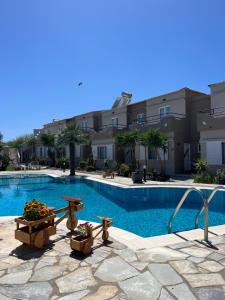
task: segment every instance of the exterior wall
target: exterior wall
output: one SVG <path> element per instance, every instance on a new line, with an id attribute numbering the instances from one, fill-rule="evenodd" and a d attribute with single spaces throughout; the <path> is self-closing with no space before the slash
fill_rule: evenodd
<path id="1" fill-rule="evenodd" d="M 185 90 L 186 89 L 183 89 L 176 92 L 171 92 L 173 93 L 166 94 L 153 98 L 147 100 L 147 118 L 149 118 L 152 116 L 159 115 L 159 111 L 160 107 L 169 106 L 171 107 L 171 113 L 178 114 L 184 117 L 186 113 L 185 91 Z"/>
<path id="2" fill-rule="evenodd" d="M 132 124 L 133 123 L 137 123 L 137 115 L 140 114 L 144 114 L 146 120 L 147 108 L 146 101 L 141 101 L 143 102 L 140 102 L 128 105 L 127 108 L 127 121 L 128 125 Z"/>
<path id="3" fill-rule="evenodd" d="M 201 131 L 200 141 L 201 149 L 201 158 L 207 161 L 209 166 L 212 173 L 216 173 L 217 169 L 222 167 L 223 168 L 225 167 L 222 163 L 222 154 L 221 143 L 225 141 L 225 128 L 223 129 L 217 130 L 213 130 Z M 210 155 L 209 150 L 209 145 L 207 145 L 208 142 L 212 142 L 216 144 L 212 144 L 213 148 L 210 153 L 213 153 L 213 157 Z"/>
<path id="4" fill-rule="evenodd" d="M 175 157 L 175 148 L 174 137 L 174 133 L 170 132 L 172 133 L 168 133 L 168 150 L 166 155 L 165 156 L 165 162 L 164 159 L 163 151 L 159 149 L 160 160 L 159 157 L 156 159 L 149 159 L 148 156 L 148 148 L 146 149 L 147 161 L 147 168 L 150 172 L 152 169 L 156 169 L 159 173 L 164 164 L 166 174 L 172 176 L 174 175 L 176 170 Z M 139 163 L 141 169 L 146 164 L 145 155 L 145 147 L 143 146 L 137 145 L 135 151 L 135 155 L 136 159 Z"/>
<path id="5" fill-rule="evenodd" d="M 222 142 L 225 142 L 225 82 L 210 85 L 211 93 L 211 103 L 210 110 L 206 110 L 206 112 L 198 114 L 198 120 L 197 127 L 200 133 L 201 158 L 207 161 L 209 166 L 212 173 L 216 173 L 217 168 L 224 168 L 225 166 L 222 162 Z"/>
<path id="6" fill-rule="evenodd" d="M 67 122 L 69 125 L 73 123 L 77 123 L 80 127 L 82 121 L 86 121 L 87 123 L 87 127 L 88 131 L 90 129 L 94 129 L 94 117 L 93 113 L 89 113 L 85 114 L 79 115 L 69 119 L 68 120 Z"/>
<path id="7" fill-rule="evenodd" d="M 216 84 L 210 85 L 211 93 L 211 109 L 214 110 L 214 113 L 219 114 L 221 111 L 224 112 L 225 106 L 225 82 L 221 82 Z M 214 117 L 221 117 L 221 115 L 217 115 Z"/>
<path id="8" fill-rule="evenodd" d="M 112 118 L 118 117 L 118 123 L 119 127 L 126 127 L 127 125 L 127 106 L 124 107 L 123 107 L 107 110 L 102 112 L 102 127 L 108 127 L 112 125 Z"/>
<path id="9" fill-rule="evenodd" d="M 112 161 L 116 160 L 116 150 L 115 139 L 113 138 L 107 138 L 109 139 L 96 140 L 96 141 L 92 143 L 92 150 L 93 160 L 95 161 L 96 165 L 97 168 L 102 169 L 103 169 L 105 165 L 105 161 Z M 106 146 L 107 148 L 107 155 L 106 159 L 99 159 L 98 156 L 97 150 L 98 146 Z"/>
<path id="10" fill-rule="evenodd" d="M 42 132 L 43 133 L 45 133 L 51 135 L 57 135 L 62 131 L 65 129 L 66 125 L 66 120 L 61 120 L 59 121 L 54 121 L 51 123 L 44 125 Z"/>

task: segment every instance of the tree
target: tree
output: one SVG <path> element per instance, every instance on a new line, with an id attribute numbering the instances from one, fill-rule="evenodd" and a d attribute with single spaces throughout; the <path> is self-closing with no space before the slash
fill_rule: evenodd
<path id="1" fill-rule="evenodd" d="M 150 129 L 142 134 L 141 136 L 140 134 L 140 140 L 143 145 L 147 148 L 155 150 L 157 154 L 157 156 L 161 163 L 161 171 L 164 175 L 165 171 L 165 156 L 168 146 L 167 148 L 168 139 L 165 133 L 161 132 L 160 130 L 156 129 L 152 128 L 154 129 Z M 162 149 L 163 151 L 163 158 L 160 156 L 159 149 Z M 162 166 L 162 162 L 163 160 L 163 165 Z"/>
<path id="2" fill-rule="evenodd" d="M 7 143 L 10 147 L 17 149 L 17 150 L 19 153 L 19 162 L 21 162 L 22 154 L 22 150 L 26 143 L 26 136 L 20 136 L 16 138 L 17 139 L 12 140 Z"/>
<path id="3" fill-rule="evenodd" d="M 75 145 L 79 145 L 87 142 L 87 137 L 76 123 L 69 125 L 62 131 L 62 132 L 58 138 L 58 143 L 62 145 L 69 145 L 70 165 L 70 176 L 74 176 L 75 174 Z"/>
<path id="4" fill-rule="evenodd" d="M 0 153 L 3 148 L 3 135 L 0 131 Z"/>
<path id="5" fill-rule="evenodd" d="M 139 131 L 135 129 L 135 130 L 123 132 L 117 135 L 116 140 L 119 146 L 122 146 L 123 148 L 127 147 L 128 149 L 127 155 L 128 154 L 130 155 L 131 165 L 131 169 L 135 169 L 136 167 L 135 151 L 135 147 L 139 138 Z"/>
<path id="6" fill-rule="evenodd" d="M 53 135 L 49 135 L 49 134 L 44 133 L 42 134 L 41 134 L 40 138 L 43 145 L 43 146 L 47 147 L 48 151 L 47 150 L 48 154 L 48 157 L 50 161 L 50 165 L 53 166 L 55 161 L 55 139 Z"/>
<path id="7" fill-rule="evenodd" d="M 35 136 L 32 134 L 28 135 L 25 138 L 25 145 L 24 145 L 31 153 L 32 159 L 36 158 L 35 157 L 35 149 L 37 144 L 37 140 Z"/>

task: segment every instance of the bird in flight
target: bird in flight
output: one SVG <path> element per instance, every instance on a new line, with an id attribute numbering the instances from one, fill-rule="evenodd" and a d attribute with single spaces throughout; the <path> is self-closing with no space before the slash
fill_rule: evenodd
<path id="1" fill-rule="evenodd" d="M 83 82 L 79 82 L 78 85 L 79 86 L 83 85 Z"/>

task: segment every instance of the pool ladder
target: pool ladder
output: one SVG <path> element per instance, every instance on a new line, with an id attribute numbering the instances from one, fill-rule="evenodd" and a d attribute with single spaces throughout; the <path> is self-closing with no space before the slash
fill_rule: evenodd
<path id="1" fill-rule="evenodd" d="M 195 228 L 198 228 L 198 223 L 199 217 L 203 212 L 204 210 L 204 239 L 207 243 L 208 241 L 208 206 L 212 199 L 219 190 L 225 190 L 225 187 L 223 186 L 216 186 L 211 193 L 207 199 L 204 194 L 200 189 L 193 187 L 188 189 L 184 194 L 178 203 L 175 209 L 170 218 L 168 225 L 168 233 L 172 233 L 172 229 L 173 221 L 181 207 L 184 202 L 190 193 L 194 191 L 199 194 L 203 202 L 203 206 L 202 207 L 196 215 L 195 220 Z"/>

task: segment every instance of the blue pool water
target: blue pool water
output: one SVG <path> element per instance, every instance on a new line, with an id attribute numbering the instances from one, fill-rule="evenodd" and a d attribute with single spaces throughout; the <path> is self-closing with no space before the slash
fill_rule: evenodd
<path id="1" fill-rule="evenodd" d="M 77 214 L 79 218 L 97 222 L 96 216 L 105 216 L 113 218 L 113 225 L 120 228 L 127 230 L 143 237 L 146 237 L 167 234 L 167 227 L 169 219 L 175 207 L 186 189 L 181 187 L 160 187 L 138 188 L 123 188 L 112 186 L 83 178 L 69 179 L 71 178 L 53 178 L 48 176 L 32 175 L 33 176 L 0 177 L 0 216 L 19 215 L 23 214 L 23 207 L 25 202 L 34 198 L 56 208 L 64 207 L 66 202 L 62 199 L 62 195 L 81 197 L 84 203 L 85 209 Z M 189 197 L 182 207 L 174 221 L 173 231 L 180 231 L 194 228 L 195 215 L 203 204 L 197 193 L 191 193 Z M 209 208 L 209 226 L 225 224 L 225 193 L 219 192 L 212 201 Z M 203 224 L 203 215 L 200 219 L 200 228 Z M 210 190 L 203 190 L 207 195 L 210 194 Z"/>

